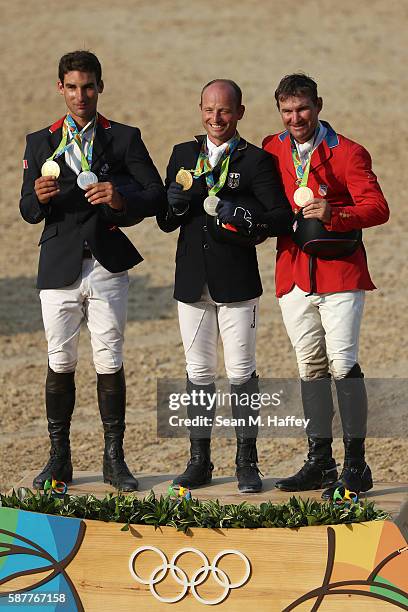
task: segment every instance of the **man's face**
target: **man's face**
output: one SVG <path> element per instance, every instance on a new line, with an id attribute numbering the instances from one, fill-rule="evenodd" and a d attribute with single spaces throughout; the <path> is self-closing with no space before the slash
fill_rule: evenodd
<path id="1" fill-rule="evenodd" d="M 64 75 L 64 82 L 58 81 L 58 90 L 64 97 L 66 105 L 71 115 L 76 122 L 83 127 L 95 116 L 97 106 L 98 96 L 103 90 L 103 81 L 98 84 L 94 73 L 90 73 L 78 71 L 70 71 Z"/>
<path id="2" fill-rule="evenodd" d="M 218 146 L 227 141 L 234 136 L 238 122 L 243 116 L 245 109 L 244 105 L 237 105 L 236 99 L 232 87 L 226 83 L 214 83 L 204 90 L 200 106 L 202 119 L 202 123 L 211 141 Z"/>
<path id="3" fill-rule="evenodd" d="M 318 124 L 318 116 L 322 108 L 322 99 L 318 97 L 317 104 L 312 101 L 307 95 L 301 95 L 297 96 L 290 96 L 284 99 L 279 99 L 279 110 L 284 126 L 298 143 L 303 143 L 312 138 Z"/>

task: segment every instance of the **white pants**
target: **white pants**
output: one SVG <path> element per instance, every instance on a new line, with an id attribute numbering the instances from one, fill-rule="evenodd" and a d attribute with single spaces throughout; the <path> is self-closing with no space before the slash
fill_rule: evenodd
<path id="1" fill-rule="evenodd" d="M 305 292 L 296 286 L 290 292 L 279 299 L 284 323 L 289 337 L 296 354 L 300 377 L 305 380 L 324 377 L 330 371 L 335 379 L 343 379 L 358 361 L 359 334 L 364 305 L 365 294 L 364 290 L 347 291 L 306 296 Z"/>
<path id="2" fill-rule="evenodd" d="M 239 385 L 248 381 L 256 368 L 256 338 L 259 298 L 241 302 L 231 303 L 216 303 L 209 294 L 207 285 L 199 302 L 188 304 L 178 301 L 178 309 L 180 329 L 185 352 L 187 373 L 191 383 L 199 385 L 208 385 L 215 381 L 217 366 L 217 351 L 218 339 L 220 335 L 224 346 L 224 358 L 226 373 L 228 378 L 232 384 Z"/>
<path id="3" fill-rule="evenodd" d="M 83 259 L 82 272 L 74 284 L 58 289 L 40 290 L 43 320 L 48 347 L 49 366 L 57 373 L 71 372 L 75 370 L 78 356 L 78 346 L 81 322 L 85 320 L 90 331 L 94 365 L 98 374 L 113 374 L 121 368 L 123 360 L 123 347 L 127 310 L 127 300 L 129 280 L 127 271 L 116 273 L 109 272 L 96 259 Z"/>

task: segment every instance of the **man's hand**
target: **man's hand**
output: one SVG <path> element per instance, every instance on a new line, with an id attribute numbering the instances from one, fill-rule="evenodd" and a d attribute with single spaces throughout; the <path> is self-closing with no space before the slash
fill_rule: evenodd
<path id="1" fill-rule="evenodd" d="M 85 195 L 89 203 L 92 205 L 106 204 L 113 209 L 119 211 L 124 208 L 124 202 L 121 196 L 111 182 L 101 182 L 88 186 L 85 191 Z"/>
<path id="2" fill-rule="evenodd" d="M 324 223 L 330 223 L 331 217 L 331 207 L 328 202 L 324 199 L 315 198 L 304 207 L 303 208 L 303 218 L 308 219 L 314 218 L 318 219 Z"/>
<path id="3" fill-rule="evenodd" d="M 184 214 L 188 211 L 190 203 L 190 196 L 187 191 L 184 191 L 182 185 L 176 182 L 172 182 L 169 186 L 167 193 L 167 198 L 170 210 L 172 214 L 176 216 L 180 216 Z"/>
<path id="4" fill-rule="evenodd" d="M 41 204 L 47 204 L 51 198 L 59 194 L 60 191 L 57 180 L 53 177 L 41 176 L 35 180 L 34 187 L 35 192 L 38 200 Z"/>
<path id="5" fill-rule="evenodd" d="M 243 227 L 249 231 L 253 224 L 251 211 L 237 204 L 224 200 L 220 200 L 217 206 L 216 211 L 221 222 L 225 224 L 231 224 L 238 227 Z"/>

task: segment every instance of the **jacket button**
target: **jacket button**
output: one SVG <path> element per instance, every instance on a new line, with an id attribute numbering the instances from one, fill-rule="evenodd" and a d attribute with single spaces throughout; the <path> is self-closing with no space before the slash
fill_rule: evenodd
<path id="1" fill-rule="evenodd" d="M 209 246 L 206 242 L 203 246 L 204 249 L 209 249 Z"/>
<path id="2" fill-rule="evenodd" d="M 205 224 L 203 227 L 204 232 L 205 231 L 207 231 L 207 227 Z"/>

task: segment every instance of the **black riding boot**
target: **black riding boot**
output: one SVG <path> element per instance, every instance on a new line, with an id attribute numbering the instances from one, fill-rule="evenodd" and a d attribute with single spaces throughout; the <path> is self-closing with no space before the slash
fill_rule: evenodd
<path id="1" fill-rule="evenodd" d="M 256 493 L 262 491 L 262 481 L 259 475 L 260 472 L 257 466 L 258 459 L 256 443 L 256 439 L 245 439 L 237 438 L 236 467 L 236 475 L 238 482 L 238 488 L 241 493 Z"/>
<path id="2" fill-rule="evenodd" d="M 326 487 L 337 480 L 338 475 L 335 461 L 332 456 L 332 422 L 334 410 L 330 376 L 324 378 L 305 381 L 301 379 L 301 392 L 304 415 L 309 421 L 306 431 L 308 435 L 308 441 L 309 449 L 307 459 L 301 469 L 293 476 L 276 482 L 275 487 L 285 491 L 301 491 L 319 489 Z"/>
<path id="3" fill-rule="evenodd" d="M 332 499 L 335 489 L 339 487 L 343 487 L 358 494 L 367 491 L 373 487 L 371 470 L 365 460 L 365 440 L 367 424 L 367 396 L 364 381 L 364 375 L 361 371 L 359 364 L 356 363 L 345 378 L 335 381 L 343 430 L 343 440 L 345 452 L 343 469 L 338 480 L 322 494 L 322 499 Z"/>
<path id="4" fill-rule="evenodd" d="M 75 403 L 75 386 L 74 379 L 75 373 L 56 373 L 48 366 L 45 399 L 49 435 L 51 443 L 50 458 L 43 470 L 33 479 L 33 487 L 37 489 L 43 489 L 45 482 L 53 478 L 64 482 L 68 484 L 72 482 L 73 467 L 72 469 L 69 437 L 71 418 Z"/>
<path id="5" fill-rule="evenodd" d="M 202 416 L 207 417 L 207 421 L 208 425 L 194 427 L 190 427 L 190 459 L 184 472 L 174 478 L 173 483 L 185 487 L 192 489 L 210 483 L 212 479 L 212 472 L 214 467 L 211 461 L 210 449 L 212 425 L 215 413 L 215 404 L 211 409 L 207 393 L 214 396 L 215 392 L 215 384 L 197 386 L 187 379 L 186 391 L 193 398 L 192 392 L 196 392 L 196 394 L 204 393 L 202 400 L 198 404 L 194 405 L 193 400 L 187 405 L 187 415 L 189 419 Z"/>
<path id="6" fill-rule="evenodd" d="M 238 488 L 241 493 L 253 493 L 260 492 L 262 488 L 262 481 L 259 475 L 260 472 L 257 465 L 258 460 L 256 442 L 258 431 L 258 426 L 249 423 L 248 417 L 251 415 L 255 418 L 260 414 L 251 408 L 251 396 L 255 393 L 259 393 L 258 377 L 254 371 L 251 377 L 246 383 L 239 385 L 235 385 L 231 384 L 231 401 L 232 415 L 234 419 L 239 419 L 246 425 L 239 425 L 235 427 L 237 441 L 236 466 L 236 475 L 238 482 Z"/>
<path id="7" fill-rule="evenodd" d="M 97 391 L 99 408 L 104 430 L 105 446 L 103 461 L 103 472 L 104 482 L 109 483 L 120 491 L 136 491 L 138 487 L 138 480 L 133 477 L 124 460 L 123 442 L 125 427 L 126 386 L 123 365 L 120 370 L 113 374 L 97 374 Z"/>

